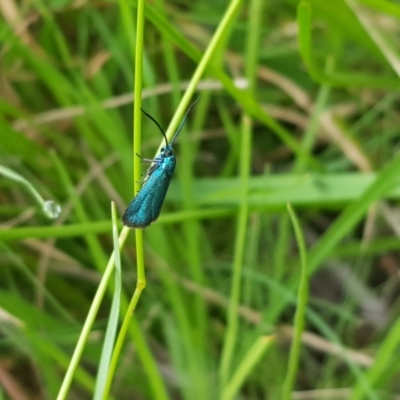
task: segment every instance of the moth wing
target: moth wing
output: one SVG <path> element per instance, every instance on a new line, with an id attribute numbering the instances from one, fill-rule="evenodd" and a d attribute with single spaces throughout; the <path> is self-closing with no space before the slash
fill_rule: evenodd
<path id="1" fill-rule="evenodd" d="M 147 178 L 140 191 L 128 206 L 122 218 L 124 225 L 135 228 L 144 228 L 157 219 L 160 213 L 172 176 L 172 171 L 167 171 L 162 168 L 157 168 Z"/>
<path id="2" fill-rule="evenodd" d="M 138 222 L 139 224 L 138 217 L 139 213 L 144 200 L 145 200 L 146 194 L 144 190 L 143 192 L 144 187 L 142 187 L 142 188 L 139 192 L 132 200 L 126 209 L 122 217 L 122 220 L 123 224 L 129 227 L 139 227 Z"/>
<path id="3" fill-rule="evenodd" d="M 150 217 L 150 223 L 156 220 L 160 214 L 163 203 L 166 196 L 167 191 L 171 181 L 172 175 L 164 173 L 161 178 L 154 180 L 153 187 L 154 190 L 153 195 L 146 197 L 146 201 L 143 204 L 143 206 Z"/>

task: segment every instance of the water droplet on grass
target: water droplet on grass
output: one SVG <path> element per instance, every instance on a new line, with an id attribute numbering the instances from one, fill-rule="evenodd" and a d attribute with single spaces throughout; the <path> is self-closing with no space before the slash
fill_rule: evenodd
<path id="1" fill-rule="evenodd" d="M 43 210 L 47 217 L 54 219 L 58 218 L 62 210 L 60 205 L 55 202 L 52 200 L 48 200 L 46 201 L 45 201 L 43 206 Z"/>

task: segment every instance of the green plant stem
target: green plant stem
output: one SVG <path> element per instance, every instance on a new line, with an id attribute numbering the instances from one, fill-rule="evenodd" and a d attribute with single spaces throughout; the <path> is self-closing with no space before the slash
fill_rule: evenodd
<path id="1" fill-rule="evenodd" d="M 115 283 L 113 297 L 106 332 L 104 337 L 102 353 L 101 352 L 100 362 L 97 374 L 95 391 L 94 396 L 94 400 L 101 400 L 107 379 L 117 329 L 119 320 L 122 282 L 121 275 L 121 262 L 119 250 L 117 220 L 118 222 L 116 207 L 114 201 L 111 204 L 112 225 L 113 239 L 113 246 L 115 262 Z"/>
<path id="2" fill-rule="evenodd" d="M 201 78 L 205 72 L 212 59 L 212 57 L 221 40 L 223 39 L 225 31 L 229 27 L 237 13 L 242 2 L 242 0 L 232 0 L 230 4 L 208 46 L 197 67 L 182 99 L 167 129 L 166 134 L 167 138 L 170 140 L 175 132 L 185 112 L 189 105 L 189 103 Z M 158 153 L 163 144 L 161 144 L 157 152 Z"/>
<path id="3" fill-rule="evenodd" d="M 114 253 L 112 253 L 99 285 L 87 316 L 79 338 L 66 373 L 64 379 L 57 397 L 57 400 L 65 400 L 72 381 L 73 376 L 82 354 L 86 342 L 98 311 L 109 281 L 114 269 Z M 119 248 L 122 248 L 127 238 L 129 232 L 129 228 L 123 228 L 119 237 Z"/>
<path id="4" fill-rule="evenodd" d="M 244 252 L 247 229 L 247 222 L 249 209 L 247 196 L 248 194 L 248 182 L 250 167 L 251 141 L 251 122 L 247 117 L 243 117 L 242 141 L 241 145 L 242 149 L 240 169 L 241 183 L 242 190 L 241 193 L 241 205 L 239 211 L 237 223 L 238 228 L 236 233 L 235 248 L 233 267 L 233 274 L 230 299 L 228 310 L 227 326 L 221 359 L 219 375 L 220 375 L 220 386 L 222 392 L 229 378 L 238 331 L 238 309 L 240 301 L 241 287 L 241 280 L 244 256 Z"/>
<path id="5" fill-rule="evenodd" d="M 297 244 L 299 249 L 301 264 L 301 272 L 297 300 L 297 307 L 295 315 L 294 335 L 290 351 L 288 366 L 286 376 L 283 384 L 281 400 L 290 400 L 294 385 L 299 363 L 302 335 L 304 330 L 307 305 L 309 294 L 308 275 L 307 270 L 306 249 L 305 242 L 298 219 L 293 209 L 289 203 L 287 207 L 294 228 Z"/>
<path id="6" fill-rule="evenodd" d="M 243 114 L 242 118 L 240 166 L 240 172 L 239 170 L 241 191 L 240 198 L 240 206 L 238 216 L 233 267 L 233 274 L 230 301 L 228 309 L 227 326 L 223 347 L 219 371 L 221 396 L 224 391 L 225 387 L 228 383 L 232 365 L 233 357 L 237 339 L 239 322 L 238 309 L 240 301 L 241 291 L 242 270 L 243 266 L 249 209 L 248 194 L 251 159 L 252 127 L 252 122 L 250 118 Z M 248 21 L 247 52 L 246 57 L 248 63 L 246 66 L 246 77 L 249 83 L 249 92 L 253 93 L 256 74 L 256 70 L 258 50 L 258 43 L 260 32 L 260 19 L 262 3 L 260 0 L 252 0 L 250 7 L 250 15 Z"/>
<path id="7" fill-rule="evenodd" d="M 44 209 L 46 202 L 44 199 L 32 184 L 26 179 L 21 175 L 14 171 L 8 168 L 1 165 L 0 166 L 0 175 L 2 175 L 8 178 L 20 183 L 25 186 L 39 204 L 40 205 L 42 209 Z"/>
<path id="8" fill-rule="evenodd" d="M 144 29 L 144 24 L 145 20 L 144 15 L 144 0 L 139 0 L 137 10 L 136 48 L 135 59 L 135 79 L 134 110 L 134 127 L 133 136 L 134 144 L 133 148 L 134 160 L 134 176 L 135 194 L 140 190 L 141 166 L 141 162 L 140 158 L 135 156 L 141 149 L 141 134 L 134 134 L 141 132 L 141 97 L 142 87 L 143 65 L 143 51 Z M 144 261 L 143 232 L 140 228 L 135 230 L 136 244 L 137 276 L 137 286 L 131 301 L 131 305 L 135 298 L 137 298 L 136 304 L 140 296 L 146 285 Z M 129 316 L 133 314 L 128 309 Z"/>
<path id="9" fill-rule="evenodd" d="M 137 5 L 136 39 L 135 60 L 135 87 L 133 109 L 134 113 L 133 136 L 133 152 L 134 156 L 133 161 L 134 184 L 135 194 L 140 190 L 141 162 L 140 158 L 135 156 L 136 154 L 140 153 L 141 145 L 141 105 L 142 84 L 143 68 L 143 51 L 144 29 L 144 0 L 138 0 Z M 103 399 L 108 399 L 109 393 L 119 357 L 129 326 L 131 319 L 142 292 L 146 286 L 146 282 L 144 260 L 143 233 L 141 229 L 135 229 L 136 245 L 137 277 L 137 282 L 135 290 L 125 314 L 122 326 L 119 332 L 112 356 L 103 395 Z M 128 9 L 128 3 L 123 0 L 121 0 L 121 7 L 124 12 Z M 128 20 L 126 24 L 132 25 Z"/>
<path id="10" fill-rule="evenodd" d="M 103 400 L 107 400 L 109 398 L 109 394 L 111 387 L 112 381 L 116 368 L 124 341 L 129 328 L 130 322 L 139 300 L 141 294 L 143 289 L 139 286 L 139 279 L 138 284 L 132 297 L 124 318 L 114 349 L 111 360 L 108 374 L 106 383 L 104 389 L 103 396 Z"/>
<path id="11" fill-rule="evenodd" d="M 238 11 L 242 1 L 240 0 L 233 0 L 230 4 L 219 25 L 209 45 L 199 63 L 196 69 L 185 93 L 174 115 L 166 132 L 166 136 L 171 139 L 187 108 L 190 100 L 194 93 L 196 87 L 212 58 L 214 52 L 220 42 L 223 38 L 225 30 L 229 27 Z M 138 286 L 139 296 L 141 291 L 139 283 L 140 283 L 139 270 L 139 257 L 141 257 L 138 252 Z M 136 235 L 137 247 L 138 245 L 138 240 L 141 240 L 141 231 L 136 230 Z M 247 215 L 246 211 L 246 216 L 242 217 L 242 224 L 246 224 Z M 135 86 L 135 104 L 136 102 L 136 94 L 138 90 L 138 86 Z M 135 123 L 136 121 L 136 106 L 135 108 Z M 136 304 L 132 298 L 131 304 Z M 158 153 L 160 149 L 156 152 Z"/>
<path id="12" fill-rule="evenodd" d="M 293 138 L 292 134 L 269 115 L 265 111 L 259 102 L 246 90 L 236 87 L 234 82 L 223 70 L 220 66 L 216 65 L 211 61 L 207 69 L 221 84 L 228 93 L 238 102 L 248 115 L 253 117 L 261 121 L 275 133 L 285 144 L 297 154 L 303 151 L 297 140 Z M 175 43 L 195 62 L 200 62 L 201 54 L 198 50 L 177 31 L 170 27 L 160 15 L 152 7 L 146 7 L 146 17 L 156 26 L 160 26 L 165 34 Z M 312 163 L 319 166 L 319 162 L 312 157 Z M 183 115 L 184 107 L 180 115 Z"/>
<path id="13" fill-rule="evenodd" d="M 247 352 L 240 364 L 233 374 L 231 379 L 225 387 L 221 397 L 222 400 L 230 400 L 234 399 L 237 393 L 241 386 L 245 381 L 247 377 L 254 368 L 256 364 L 260 361 L 262 357 L 269 348 L 274 343 L 275 339 L 273 336 L 262 336 L 257 338 L 253 344 Z"/>

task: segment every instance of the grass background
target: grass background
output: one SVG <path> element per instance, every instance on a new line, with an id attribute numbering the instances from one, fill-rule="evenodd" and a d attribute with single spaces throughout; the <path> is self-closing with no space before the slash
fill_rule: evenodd
<path id="1" fill-rule="evenodd" d="M 113 378 L 110 399 L 398 399 L 400 326 L 398 297 L 400 165 L 398 95 L 400 91 L 399 24 L 400 4 L 381 0 L 293 1 L 254 1 L 243 4 L 227 26 L 196 92 L 202 94 L 175 146 L 178 164 L 160 219 L 143 232 L 147 287 L 141 296 Z M 92 301 L 113 248 L 110 200 L 115 202 L 120 216 L 133 194 L 132 139 L 136 2 L 15 2 L 10 0 L 0 3 L 0 165 L 24 177 L 44 197 L 62 205 L 61 217 L 51 222 L 28 190 L 13 176 L 0 169 L 0 278 L 1 334 L 0 385 L 3 399 L 56 399 Z M 143 107 L 166 128 L 227 8 L 227 2 L 186 2 L 157 0 L 146 5 L 143 51 Z M 66 399 L 92 398 L 115 285 L 110 282 Z M 131 232 L 121 253 L 123 299 L 130 299 L 136 285 L 136 240 Z M 161 141 L 160 133 L 148 119 L 142 119 L 142 156 L 152 157 Z"/>

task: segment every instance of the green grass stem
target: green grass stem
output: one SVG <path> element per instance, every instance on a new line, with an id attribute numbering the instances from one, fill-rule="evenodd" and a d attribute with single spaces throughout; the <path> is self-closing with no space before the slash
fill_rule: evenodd
<path id="1" fill-rule="evenodd" d="M 294 389 L 296 377 L 298 373 L 300 356 L 301 342 L 303 331 L 304 331 L 307 305 L 309 294 L 309 290 L 307 266 L 306 249 L 305 242 L 299 221 L 295 212 L 289 203 L 288 206 L 287 204 L 288 210 L 295 233 L 296 240 L 300 255 L 300 268 L 301 268 L 299 285 L 297 297 L 297 304 L 294 325 L 294 334 L 290 350 L 289 359 L 286 375 L 282 388 L 281 400 L 290 400 L 292 397 L 292 392 Z"/>
<path id="2" fill-rule="evenodd" d="M 239 328 L 239 320 L 238 309 L 242 292 L 241 285 L 245 248 L 249 210 L 248 196 L 249 180 L 251 165 L 252 133 L 252 120 L 246 115 L 242 116 L 239 172 L 241 188 L 239 192 L 240 204 L 237 219 L 237 226 L 235 242 L 235 251 L 233 263 L 233 273 L 230 299 L 227 318 L 227 324 L 220 363 L 219 376 L 221 393 L 223 393 L 231 374 L 235 350 Z M 259 44 L 262 3 L 260 0 L 252 0 L 250 7 L 250 14 L 248 22 L 247 52 L 246 59 L 248 63 L 246 67 L 246 77 L 249 82 L 249 92 L 255 92 L 256 70 L 258 58 L 258 46 Z"/>

